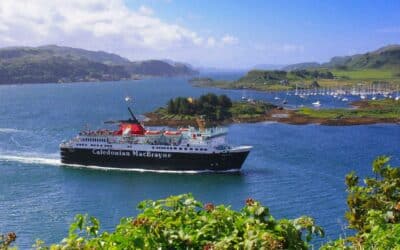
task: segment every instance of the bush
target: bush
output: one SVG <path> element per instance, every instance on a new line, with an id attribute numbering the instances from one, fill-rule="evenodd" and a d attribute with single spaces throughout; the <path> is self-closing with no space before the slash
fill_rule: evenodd
<path id="1" fill-rule="evenodd" d="M 198 99 L 188 98 L 182 97 L 178 97 L 174 99 L 170 99 L 167 104 L 167 111 L 169 114 L 182 115 L 191 115 L 204 116 L 208 120 L 222 120 L 227 119 L 231 117 L 229 110 L 232 106 L 232 102 L 230 98 L 225 95 L 218 96 L 209 92 L 208 94 L 200 96 Z"/>
<path id="2" fill-rule="evenodd" d="M 15 241 L 17 237 L 15 233 L 14 232 L 10 232 L 5 235 L 0 234 L 0 250 L 6 249 L 10 249 L 10 245 Z"/>
<path id="3" fill-rule="evenodd" d="M 136 218 L 123 218 L 113 233 L 106 232 L 99 234 L 99 221 L 93 217 L 82 215 L 76 216 L 75 221 L 70 227 L 69 234 L 60 244 L 52 245 L 50 249 L 205 249 L 209 250 L 214 249 L 307 249 L 312 236 L 316 235 L 323 236 L 323 230 L 315 224 L 313 219 L 305 216 L 292 220 L 285 219 L 277 220 L 271 216 L 267 207 L 252 199 L 247 199 L 246 204 L 240 212 L 235 211 L 223 205 L 216 206 L 210 203 L 202 204 L 189 194 L 185 194 L 156 201 L 149 200 L 141 202 L 138 207 L 141 212 Z M 38 242 L 37 249 L 48 249 L 42 242 Z"/>
<path id="4" fill-rule="evenodd" d="M 356 235 L 344 239 L 340 239 L 329 243 L 321 248 L 324 249 L 400 249 L 400 168 L 391 167 L 389 164 L 389 157 L 381 156 L 376 159 L 373 163 L 372 169 L 375 174 L 374 177 L 364 179 L 364 184 L 359 185 L 359 177 L 353 172 L 346 176 L 346 182 L 348 194 L 347 202 L 349 209 L 345 215 L 349 223 L 349 228 L 357 230 Z"/>

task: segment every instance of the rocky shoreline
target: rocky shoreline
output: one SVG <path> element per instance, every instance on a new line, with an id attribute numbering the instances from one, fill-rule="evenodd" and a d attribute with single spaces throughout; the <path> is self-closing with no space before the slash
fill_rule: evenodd
<path id="1" fill-rule="evenodd" d="M 269 121 L 289 124 L 294 125 L 301 125 L 316 124 L 330 126 L 345 126 L 362 125 L 383 123 L 400 124 L 400 116 L 397 118 L 382 118 L 366 117 L 336 118 L 332 119 L 328 118 L 317 118 L 298 113 L 297 110 L 284 109 L 280 107 L 277 107 L 260 116 L 248 118 L 240 118 L 230 119 L 212 124 L 213 125 L 227 125 L 237 123 L 253 123 Z M 148 126 L 165 126 L 174 127 L 197 126 L 196 119 L 165 119 L 153 112 L 151 112 L 144 115 L 148 118 L 144 123 Z M 361 107 L 365 105 L 362 101 L 352 104 L 357 108 Z"/>

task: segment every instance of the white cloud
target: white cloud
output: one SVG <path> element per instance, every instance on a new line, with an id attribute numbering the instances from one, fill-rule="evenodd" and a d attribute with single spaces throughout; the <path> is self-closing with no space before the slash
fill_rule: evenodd
<path id="1" fill-rule="evenodd" d="M 163 50 L 162 56 L 168 55 L 173 58 L 174 53 L 179 50 L 207 50 L 219 45 L 228 45 L 238 40 L 232 36 L 227 36 L 217 39 L 212 36 L 204 37 L 193 31 L 179 25 L 162 21 L 154 15 L 154 11 L 149 7 L 141 6 L 136 10 L 129 9 L 122 0 L 54 0 L 50 1 L 46 0 L 0 0 L 0 46 L 14 46 L 21 45 L 32 46 L 46 44 L 56 44 L 79 47 L 89 49 L 99 49 L 114 52 L 135 59 L 142 59 L 156 56 Z"/>
<path id="2" fill-rule="evenodd" d="M 211 37 L 210 36 L 207 40 L 207 46 L 210 47 L 214 47 L 216 45 L 216 41 L 215 38 Z"/>
<path id="3" fill-rule="evenodd" d="M 238 38 L 235 37 L 230 35 L 226 35 L 224 36 L 223 36 L 221 40 L 222 44 L 228 44 L 226 45 L 237 44 L 238 42 Z"/>
<path id="4" fill-rule="evenodd" d="M 142 5 L 141 7 L 140 5 L 139 11 L 141 14 L 148 15 L 153 15 L 154 11 L 150 8 Z"/>

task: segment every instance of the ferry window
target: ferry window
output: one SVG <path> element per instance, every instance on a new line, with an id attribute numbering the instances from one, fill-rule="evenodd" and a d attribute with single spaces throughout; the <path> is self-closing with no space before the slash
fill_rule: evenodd
<path id="1" fill-rule="evenodd" d="M 197 147 L 196 149 L 195 147 L 195 151 L 198 151 Z"/>
<path id="2" fill-rule="evenodd" d="M 187 148 L 184 148 L 184 150 L 187 150 Z"/>
<path id="3" fill-rule="evenodd" d="M 180 150 L 182 150 L 181 146 L 179 149 Z"/>
<path id="4" fill-rule="evenodd" d="M 175 150 L 178 148 L 176 147 L 172 148 Z"/>
<path id="5" fill-rule="evenodd" d="M 193 150 L 193 148 L 190 148 L 190 150 Z"/>

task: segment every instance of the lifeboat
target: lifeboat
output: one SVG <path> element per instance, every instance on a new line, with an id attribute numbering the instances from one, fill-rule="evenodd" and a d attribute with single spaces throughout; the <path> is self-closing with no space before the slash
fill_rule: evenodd
<path id="1" fill-rule="evenodd" d="M 144 134 L 146 138 L 147 143 L 152 144 L 154 144 L 158 142 L 159 141 L 160 141 L 162 134 L 162 132 L 157 130 L 151 131 L 152 130 L 147 130 Z"/>
<path id="2" fill-rule="evenodd" d="M 164 135 L 168 143 L 174 144 L 174 145 L 178 144 L 179 140 L 181 139 L 182 133 L 181 131 L 166 131 L 165 130 Z"/>
<path id="3" fill-rule="evenodd" d="M 161 136 L 162 132 L 161 134 L 161 131 L 156 130 L 152 131 L 151 130 L 147 130 L 144 134 L 147 136 Z"/>
<path id="4" fill-rule="evenodd" d="M 165 131 L 164 134 L 166 136 L 173 136 L 171 137 L 175 136 L 179 136 L 183 133 L 180 131 Z"/>

